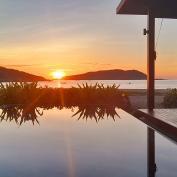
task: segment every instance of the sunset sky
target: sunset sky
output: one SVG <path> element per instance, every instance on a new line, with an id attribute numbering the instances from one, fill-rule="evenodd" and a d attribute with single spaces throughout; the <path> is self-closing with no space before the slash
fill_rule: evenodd
<path id="1" fill-rule="evenodd" d="M 50 78 L 50 73 L 56 70 L 62 70 L 68 75 L 104 69 L 135 69 L 146 72 L 146 38 L 142 32 L 146 26 L 147 18 L 144 16 L 132 16 L 116 15 L 116 8 L 120 1 L 118 0 L 0 0 L 0 65 L 5 67 L 17 69 Z M 156 73 L 158 78 L 177 78 L 177 20 L 169 20 L 165 19 L 163 25 L 157 49 L 158 56 L 157 61 L 157 69 Z M 160 25 L 161 19 L 156 21 L 158 31 Z"/>

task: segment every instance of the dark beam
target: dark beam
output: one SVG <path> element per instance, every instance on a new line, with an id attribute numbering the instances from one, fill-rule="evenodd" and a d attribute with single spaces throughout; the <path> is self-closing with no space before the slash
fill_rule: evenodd
<path id="1" fill-rule="evenodd" d="M 147 103 L 149 111 L 154 109 L 154 105 L 155 99 L 154 101 L 155 93 L 155 60 L 156 56 L 155 49 L 155 18 L 153 12 L 150 7 L 148 17 L 148 32 L 147 30 L 148 38 L 148 51 L 147 68 L 147 85 L 148 89 L 147 94 Z"/>
<path id="2" fill-rule="evenodd" d="M 122 0 L 116 10 L 117 14 L 121 14 L 138 15 L 148 15 L 148 10 L 150 6 L 154 9 L 154 14 L 155 18 L 168 18 L 177 19 L 177 0 Z"/>

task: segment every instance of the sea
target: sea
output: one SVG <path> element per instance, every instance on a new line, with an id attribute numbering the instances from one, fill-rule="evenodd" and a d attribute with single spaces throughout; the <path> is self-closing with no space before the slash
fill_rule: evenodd
<path id="1" fill-rule="evenodd" d="M 56 88 L 68 88 L 82 86 L 82 85 L 87 83 L 89 85 L 95 85 L 96 83 L 101 84 L 102 84 L 105 86 L 109 85 L 110 86 L 114 84 L 118 86 L 119 86 L 120 89 L 146 89 L 147 87 L 147 81 L 145 80 L 81 80 L 56 80 L 52 81 L 48 81 L 38 82 L 39 86 L 45 87 L 46 86 Z M 155 83 L 155 88 L 158 89 L 168 89 L 177 88 L 177 80 L 156 80 Z"/>

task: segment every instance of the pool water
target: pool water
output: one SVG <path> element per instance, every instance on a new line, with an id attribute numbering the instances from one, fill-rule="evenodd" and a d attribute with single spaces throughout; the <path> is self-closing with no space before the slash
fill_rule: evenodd
<path id="1" fill-rule="evenodd" d="M 115 117 L 115 121 L 110 117 L 105 116 L 105 118 L 97 122 L 93 119 L 82 119 L 78 120 L 77 117 L 72 117 L 74 110 L 66 109 L 61 110 L 55 109 L 45 110 L 42 116 L 38 117 L 39 125 L 36 121 L 34 125 L 29 121 L 19 125 L 13 120 L 11 122 L 1 121 L 0 126 L 0 176 L 5 177 L 79 177 L 148 177 L 147 162 L 147 131 L 148 127 L 146 125 L 122 110 L 116 110 L 120 117 Z M 157 169 L 156 176 L 159 177 L 177 177 L 177 170 L 176 166 L 177 162 L 177 145 L 161 135 L 155 132 L 155 152 Z"/>

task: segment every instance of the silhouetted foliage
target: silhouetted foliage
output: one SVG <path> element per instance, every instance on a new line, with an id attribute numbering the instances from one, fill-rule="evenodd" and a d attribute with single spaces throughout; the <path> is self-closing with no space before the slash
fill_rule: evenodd
<path id="1" fill-rule="evenodd" d="M 29 104 L 29 103 L 35 107 L 41 107 L 46 106 L 50 107 L 51 105 L 57 107 L 64 105 L 65 106 L 92 105 L 105 105 L 103 104 L 115 105 L 121 108 L 129 106 L 130 104 L 128 97 L 121 91 L 119 89 L 116 85 L 103 87 L 105 86 L 99 84 L 91 85 L 89 86 L 87 83 L 82 85 L 83 86 L 78 85 L 78 88 L 72 87 L 74 88 L 50 88 L 46 87 L 46 88 L 39 87 L 38 88 L 37 83 L 9 83 L 5 84 L 5 85 L 1 83 L 0 88 L 0 106 L 5 105 L 10 105 L 14 104 L 19 105 L 24 105 Z"/>
<path id="2" fill-rule="evenodd" d="M 38 83 L 9 83 L 5 84 L 0 84 L 0 104 L 2 111 L 0 117 L 2 122 L 3 120 L 10 121 L 15 120 L 16 123 L 20 125 L 28 121 L 32 121 L 33 125 L 35 122 L 40 123 L 37 119 L 38 116 L 42 116 L 43 110 L 55 108 L 59 110 L 65 109 L 78 108 L 77 112 L 72 116 L 78 116 L 78 119 L 85 119 L 85 120 L 94 118 L 97 122 L 105 118 L 103 116 L 112 117 L 115 121 L 115 116 L 119 116 L 118 115 L 115 108 L 124 108 L 130 106 L 130 103 L 128 98 L 116 85 L 104 87 L 102 84 L 90 85 L 86 84 L 78 85 L 78 88 L 47 88 L 38 87 Z"/>
<path id="3" fill-rule="evenodd" d="M 163 104 L 165 108 L 177 108 L 177 89 L 169 89 L 165 96 L 164 97 Z"/>

